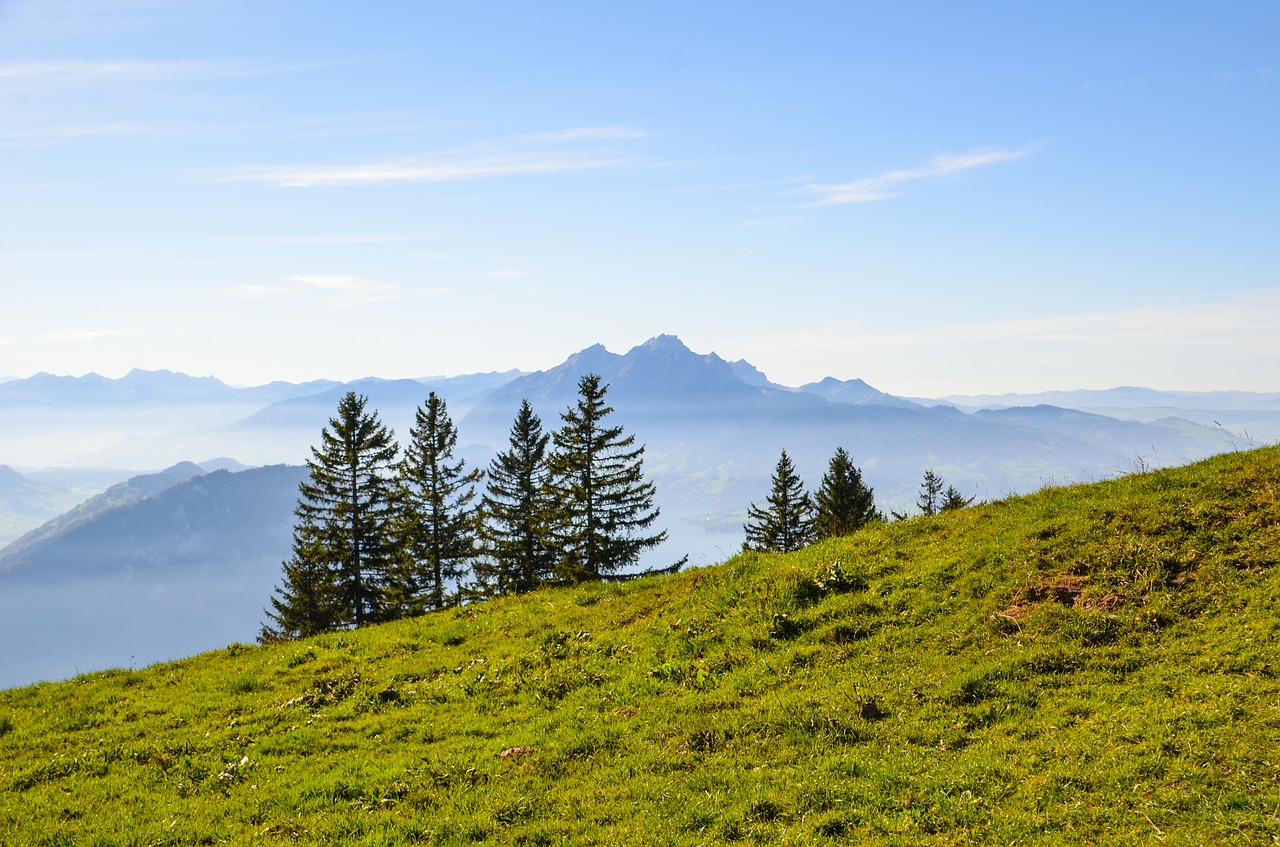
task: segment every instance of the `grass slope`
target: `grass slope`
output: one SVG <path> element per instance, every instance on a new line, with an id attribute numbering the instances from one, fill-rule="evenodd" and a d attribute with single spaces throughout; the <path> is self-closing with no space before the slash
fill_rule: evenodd
<path id="1" fill-rule="evenodd" d="M 725 564 L 664 578 L 535 593 L 390 625 L 271 647 L 241 646 L 139 671 L 115 671 L 0 693 L 0 831 L 14 844 L 579 844 L 860 843 L 873 844 L 1272 844 L 1280 837 L 1280 655 L 1280 449 L 1273 448 L 1093 485 L 1050 490 L 941 516 L 886 525 L 786 556 L 742 554 Z"/>

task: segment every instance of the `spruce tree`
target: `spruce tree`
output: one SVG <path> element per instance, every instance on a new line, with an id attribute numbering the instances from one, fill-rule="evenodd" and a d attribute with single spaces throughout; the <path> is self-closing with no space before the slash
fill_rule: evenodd
<path id="1" fill-rule="evenodd" d="M 287 638 L 378 622 L 388 616 L 386 596 L 392 577 L 393 550 L 390 533 L 393 505 L 393 471 L 397 449 L 392 432 L 381 423 L 376 412 L 366 411 L 367 397 L 349 391 L 340 401 L 337 414 L 322 432 L 320 446 L 313 446 L 308 460 L 309 478 L 300 484 L 292 556 L 284 565 L 284 577 L 267 613 L 272 623 L 263 627 L 263 640 Z"/>
<path id="2" fill-rule="evenodd" d="M 964 497 L 958 489 L 949 484 L 943 495 L 939 511 L 948 511 L 965 508 L 973 502 L 976 496 Z"/>
<path id="3" fill-rule="evenodd" d="M 453 460 L 457 442 L 457 430 L 448 413 L 446 402 L 432 391 L 426 402 L 417 409 L 409 441 L 400 464 L 398 498 L 400 513 L 397 526 L 402 558 L 397 600 L 403 614 L 416 615 L 428 609 L 440 609 L 449 604 L 448 586 L 461 579 L 476 556 L 478 517 L 476 507 L 472 505 L 482 473 L 478 470 L 467 471 L 465 459 Z"/>
<path id="4" fill-rule="evenodd" d="M 317 528 L 313 525 L 298 523 L 293 530 L 292 557 L 283 563 L 283 582 L 276 589 L 276 596 L 270 597 L 272 608 L 266 612 L 271 623 L 262 625 L 258 641 L 269 643 L 314 635 L 339 628 L 342 615 L 334 571 L 320 544 Z"/>
<path id="5" fill-rule="evenodd" d="M 561 415 L 563 426 L 553 436 L 555 448 L 550 459 L 551 490 L 556 502 L 552 536 L 557 555 L 557 577 L 568 583 L 599 579 L 636 563 L 641 553 L 665 541 L 667 532 L 644 534 L 660 514 L 653 504 L 654 486 L 643 479 L 643 446 L 634 447 L 635 435 L 623 436 L 622 426 L 607 426 L 604 421 L 613 410 L 603 402 L 607 389 L 597 374 L 587 374 L 580 379 L 578 401 Z"/>
<path id="6" fill-rule="evenodd" d="M 752 503 L 748 510 L 748 519 L 744 526 L 746 537 L 744 548 L 774 552 L 788 552 L 800 549 L 814 540 L 813 508 L 810 496 L 804 489 L 802 480 L 797 476 L 787 452 L 783 449 L 772 479 L 772 490 L 767 499 L 767 508 L 761 508 Z"/>
<path id="7" fill-rule="evenodd" d="M 550 436 L 544 433 L 541 420 L 534 412 L 528 401 L 523 400 L 511 429 L 508 449 L 500 453 L 490 462 L 485 493 L 481 502 L 483 555 L 475 565 L 476 591 L 481 596 L 528 592 L 553 578 L 556 558 L 549 534 L 549 522 L 553 511 L 550 493 L 547 449 Z"/>
<path id="8" fill-rule="evenodd" d="M 943 490 L 943 480 L 931 469 L 926 469 L 921 484 L 917 504 L 924 516 L 932 516 L 938 513 L 941 503 L 939 498 Z"/>
<path id="9" fill-rule="evenodd" d="M 875 507 L 873 490 L 864 484 L 860 470 L 852 462 L 846 451 L 842 447 L 837 449 L 814 497 L 816 514 L 814 525 L 816 537 L 820 539 L 847 535 L 867 524 L 883 518 Z"/>

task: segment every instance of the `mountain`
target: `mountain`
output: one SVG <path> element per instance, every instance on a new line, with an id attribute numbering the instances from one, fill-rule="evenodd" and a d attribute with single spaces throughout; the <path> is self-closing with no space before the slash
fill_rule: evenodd
<path id="1" fill-rule="evenodd" d="M 782 449 L 787 449 L 812 488 L 836 447 L 844 446 L 868 475 L 882 502 L 910 505 L 922 470 L 931 466 L 953 482 L 984 498 L 1043 484 L 1044 480 L 1109 475 L 1121 470 L 1111 444 L 1092 444 L 1073 433 L 1031 428 L 1025 420 L 987 420 L 948 410 L 934 410 L 887 395 L 858 380 L 826 380 L 798 391 L 766 383 L 747 384 L 738 374 L 744 371 L 713 355 L 695 354 L 673 336 L 659 336 L 619 356 L 597 345 L 573 355 L 556 368 L 521 377 L 489 395 L 460 424 L 461 437 L 502 446 L 520 400 L 527 397 L 551 429 L 559 412 L 576 400 L 577 379 L 585 372 L 598 372 L 610 388 L 606 400 L 616 409 L 616 417 L 648 447 L 647 464 L 658 479 L 662 507 L 688 518 L 687 509 L 702 509 L 702 515 L 744 511 L 747 503 L 766 494 L 768 475 Z"/>
<path id="2" fill-rule="evenodd" d="M 250 388 L 232 388 L 211 377 L 191 377 L 166 371 L 133 371 L 118 380 L 91 374 L 79 378 L 42 374 L 0 385 L 0 431 L 6 435 L 0 447 L 8 452 L 0 461 L 19 461 L 26 466 L 126 467 L 155 470 L 196 456 L 225 455 L 236 445 L 218 434 L 219 428 L 234 424 L 273 402 L 324 391 L 337 384 L 327 380 L 296 385 L 281 382 Z M 236 457 L 254 464 L 269 463 L 271 456 Z"/>
<path id="3" fill-rule="evenodd" d="M 894 406 L 906 408 L 920 408 L 919 404 L 879 391 L 860 379 L 841 381 L 828 377 L 820 381 L 801 386 L 799 390 L 817 395 L 831 402 L 853 405 L 875 405 Z"/>
<path id="4" fill-rule="evenodd" d="M 1076 409 L 1101 408 L 1210 410 L 1223 409 L 1280 411 L 1280 392 L 1264 393 L 1229 391 L 1160 391 L 1142 387 L 1124 386 L 1102 390 L 1079 389 L 1066 391 L 1050 391 L 1034 393 L 991 395 L 950 395 L 939 399 L 961 407 L 986 408 L 1047 404 Z"/>
<path id="5" fill-rule="evenodd" d="M 5 549 L 1 560 L 10 576 L 34 580 L 62 580 L 72 575 L 95 576 L 153 571 L 162 573 L 189 568 L 243 567 L 245 563 L 265 560 L 277 563 L 288 555 L 298 485 L 306 475 L 305 468 L 280 465 L 232 473 L 223 469 L 206 475 L 197 465 L 185 463 L 160 474 L 139 476 L 112 488 Z"/>
<path id="6" fill-rule="evenodd" d="M 178 398 L 207 397 L 211 395 L 225 395 L 235 390 L 213 377 L 194 377 L 166 370 L 148 371 L 135 368 L 118 381 L 118 385 L 159 397 Z"/>
<path id="7" fill-rule="evenodd" d="M 268 646 L 238 645 L 152 667 L 144 662 L 67 681 L 0 692 L 0 814 L 7 844 L 571 844 L 1017 845 L 1269 844 L 1280 832 L 1276 816 L 1277 631 L 1280 566 L 1280 449 L 1220 456 L 1204 464 L 1002 500 L 928 518 L 879 525 L 787 555 L 744 553 L 716 565 L 670 576 L 538 591 L 401 621 Z"/>
<path id="8" fill-rule="evenodd" d="M 41 373 L 29 378 L 0 384 L 0 403 L 12 403 L 96 405 L 153 403 L 168 399 L 183 399 L 225 394 L 233 390 L 212 377 L 196 378 L 168 371 L 144 371 L 136 369 L 119 379 L 111 379 L 92 373 L 81 377 L 59 376 Z"/>
<path id="9" fill-rule="evenodd" d="M 24 475 L 6 465 L 0 465 L 0 547 L 46 520 L 59 514 L 74 504 L 76 495 L 66 488 L 39 482 Z"/>
<path id="10" fill-rule="evenodd" d="M 1119 387 L 1105 390 L 1054 391 L 1026 394 L 948 396 L 935 401 L 921 400 L 924 404 L 947 403 L 969 411 L 1047 405 L 1093 413 L 1120 419 L 1153 422 L 1168 418 L 1178 418 L 1218 430 L 1220 442 L 1231 445 L 1227 449 L 1244 449 L 1280 440 L 1280 392 L 1264 393 L 1229 391 L 1159 391 L 1138 387 Z"/>
<path id="11" fill-rule="evenodd" d="M 30 531 L 0 550 L 0 571 L 21 566 L 33 550 L 39 549 L 47 542 L 89 523 L 109 511 L 142 501 L 205 472 L 203 468 L 189 462 L 183 462 L 159 473 L 139 475 L 117 484 L 59 516 Z"/>
<path id="12" fill-rule="evenodd" d="M 238 455 L 257 461 L 273 458 L 301 462 L 310 455 L 310 446 L 315 444 L 345 394 L 354 391 L 369 397 L 369 408 L 376 410 L 382 422 L 391 428 L 402 442 L 406 440 L 418 409 L 433 390 L 447 402 L 451 416 L 456 420 L 496 386 L 504 385 L 512 378 L 506 375 L 487 374 L 466 378 L 444 378 L 427 382 L 411 379 L 389 380 L 368 378 L 338 385 L 318 393 L 276 402 L 240 421 L 216 431 L 203 433 L 208 438 L 222 439 L 220 443 L 229 443 Z"/>
<path id="13" fill-rule="evenodd" d="M 736 376 L 748 385 L 759 386 L 767 386 L 774 385 L 767 379 L 766 375 L 744 359 L 740 359 L 730 363 L 730 366 Z"/>
<path id="14" fill-rule="evenodd" d="M 1110 451 L 1125 461 L 1170 466 L 1190 462 L 1227 448 L 1221 430 L 1205 427 L 1180 419 L 1166 418 L 1147 423 L 1116 418 L 1042 404 L 1037 406 L 977 410 L 971 416 L 976 419 L 1052 432 L 1071 437 Z"/>
<path id="15" fill-rule="evenodd" d="M 284 560 L 290 554 L 293 511 L 305 467 L 273 466 L 233 473 L 222 471 L 194 477 L 148 498 L 102 511 L 24 547 L 20 561 L 0 575 L 0 687 L 72 674 L 91 669 L 161 661 L 256 637 Z"/>
<path id="16" fill-rule="evenodd" d="M 576 402 L 579 378 L 587 373 L 599 374 L 610 389 L 606 401 L 617 410 L 621 419 L 659 422 L 670 417 L 740 418 L 769 411 L 787 390 L 765 385 L 749 385 L 738 376 L 734 368 L 718 356 L 695 354 L 674 336 L 660 335 L 619 356 L 597 344 L 570 356 L 562 364 L 550 370 L 524 375 L 488 395 L 464 419 L 468 437 L 494 444 L 505 444 L 506 434 L 522 399 L 527 399 L 544 418 L 544 425 L 555 426 L 555 417 L 547 418 Z"/>
<path id="17" fill-rule="evenodd" d="M 279 382 L 248 388 L 234 388 L 213 377 L 194 377 L 171 371 L 133 369 L 122 378 L 112 379 L 93 373 L 78 377 L 40 373 L 28 378 L 0 382 L 0 406 L 26 405 L 47 406 L 71 405 L 76 406 L 207 404 L 213 402 L 233 402 L 250 398 L 257 402 L 271 402 L 302 394 L 316 393 L 339 383 L 324 380 L 298 384 Z"/>

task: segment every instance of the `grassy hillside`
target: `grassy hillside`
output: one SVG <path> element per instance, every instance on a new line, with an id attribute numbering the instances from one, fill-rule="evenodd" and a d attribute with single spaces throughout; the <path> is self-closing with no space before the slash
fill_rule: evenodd
<path id="1" fill-rule="evenodd" d="M 1280 836 L 1280 452 L 1274 448 L 1094 485 L 1052 490 L 941 516 L 887 525 L 787 556 L 742 555 L 722 565 L 663 578 L 542 592 L 371 629 L 267 648 L 242 646 L 144 670 L 111 672 L 0 693 L 0 832 L 14 844 L 271 844 L 304 843 L 718 844 L 727 842 L 805 844 L 1273 844 Z"/>

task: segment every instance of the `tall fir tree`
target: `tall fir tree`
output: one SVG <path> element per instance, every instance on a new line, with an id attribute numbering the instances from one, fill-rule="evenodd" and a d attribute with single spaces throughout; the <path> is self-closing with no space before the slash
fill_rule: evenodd
<path id="1" fill-rule="evenodd" d="M 622 426 L 607 426 L 604 421 L 613 410 L 603 402 L 607 389 L 597 374 L 587 374 L 580 379 L 578 401 L 561 415 L 563 426 L 553 434 L 554 450 L 550 458 L 551 488 L 556 504 L 552 536 L 557 555 L 557 578 L 570 583 L 599 579 L 636 563 L 641 553 L 664 542 L 666 531 L 645 535 L 660 513 L 653 505 L 654 485 L 643 478 L 643 446 L 635 447 L 635 435 L 624 435 Z"/>
<path id="2" fill-rule="evenodd" d="M 400 513 L 397 525 L 402 557 L 397 599 L 402 614 L 412 616 L 427 610 L 443 608 L 453 602 L 449 587 L 462 579 L 477 553 L 478 515 L 475 504 L 476 488 L 483 475 L 479 470 L 467 471 L 465 459 L 454 460 L 458 432 L 448 413 L 446 401 L 431 391 L 426 402 L 417 409 L 409 440 L 400 464 L 398 500 Z"/>
<path id="3" fill-rule="evenodd" d="M 393 471 L 398 449 L 392 432 L 381 423 L 375 411 L 366 411 L 368 397 L 348 391 L 308 459 L 309 479 L 300 483 L 292 556 L 284 565 L 283 581 L 271 599 L 272 609 L 266 612 L 271 623 L 263 627 L 263 640 L 297 637 L 330 630 L 375 623 L 388 617 L 387 592 L 393 578 L 393 546 L 390 530 L 393 513 Z"/>
<path id="4" fill-rule="evenodd" d="M 528 592 L 553 578 L 556 556 L 549 534 L 550 522 L 554 509 L 549 488 L 549 471 L 547 449 L 550 438 L 528 400 L 524 400 L 511 427 L 508 450 L 498 454 L 490 463 L 487 474 L 486 489 L 481 501 L 483 554 L 475 565 L 476 593 L 480 596 Z"/>
<path id="5" fill-rule="evenodd" d="M 813 507 L 810 496 L 804 489 L 802 480 L 797 476 L 789 455 L 783 449 L 772 479 L 772 489 L 767 499 L 767 508 L 761 508 L 752 503 L 748 510 L 748 519 L 744 526 L 746 537 L 744 548 L 774 552 L 790 552 L 805 546 L 814 540 Z"/>
<path id="6" fill-rule="evenodd" d="M 820 539 L 847 535 L 868 524 L 883 519 L 875 506 L 873 490 L 864 484 L 860 469 L 855 466 L 846 451 L 840 446 L 834 454 L 814 496 L 814 503 L 816 514 L 814 522 L 815 536 Z"/>

